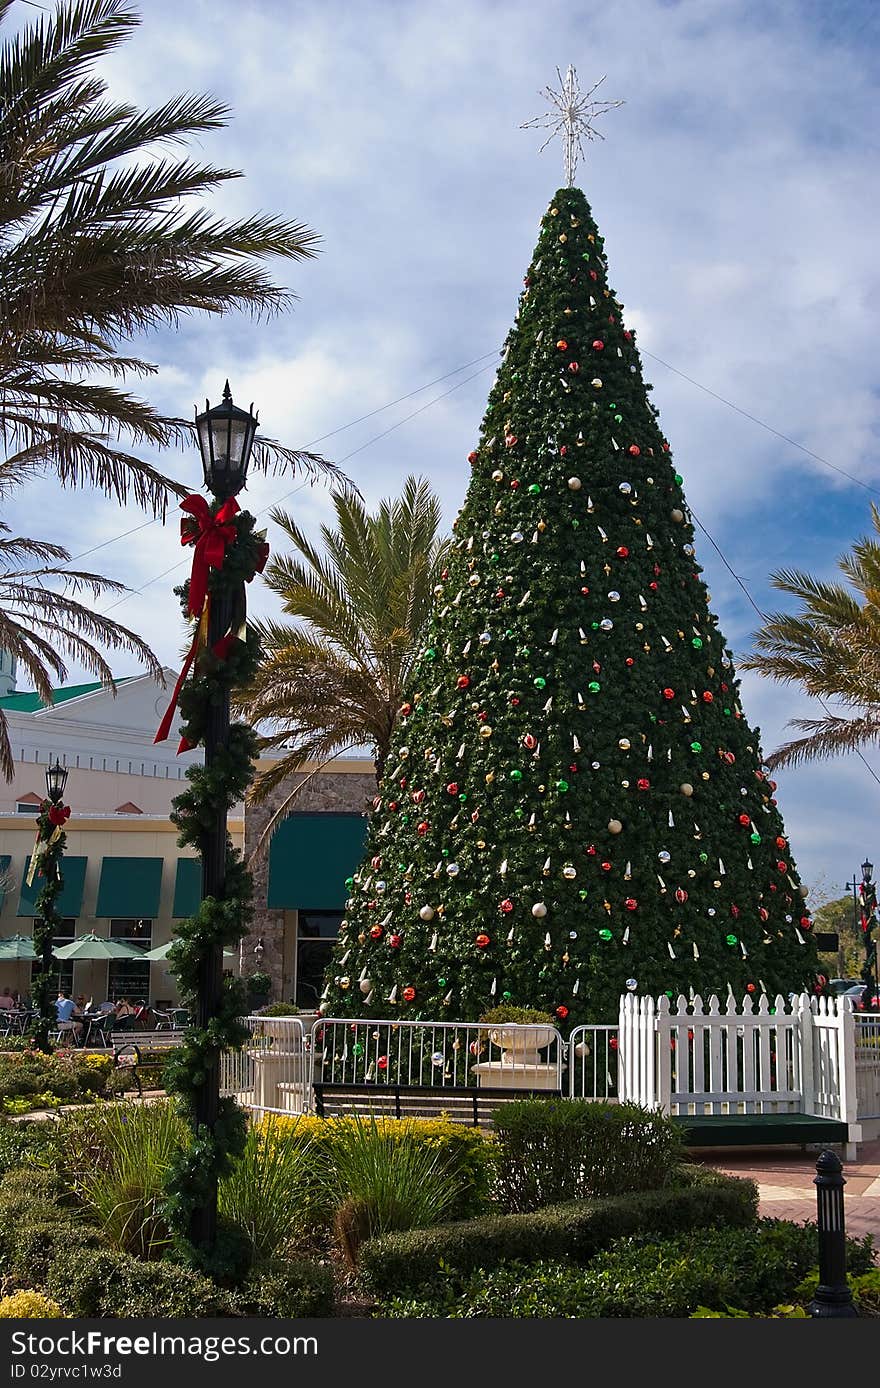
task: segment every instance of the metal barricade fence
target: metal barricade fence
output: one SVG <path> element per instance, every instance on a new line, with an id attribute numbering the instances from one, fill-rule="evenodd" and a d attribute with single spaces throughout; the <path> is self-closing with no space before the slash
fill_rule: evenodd
<path id="1" fill-rule="evenodd" d="M 857 1112 L 859 1120 L 880 1118 L 880 1013 L 854 1014 L 855 1042 L 855 1066 L 857 1101 Z"/>
<path id="2" fill-rule="evenodd" d="M 618 1074 L 618 1026 L 614 1024 L 589 1024 L 579 1026 L 572 1031 L 567 1048 L 568 1078 L 568 1097 L 582 1099 L 612 1101 L 619 1098 Z"/>
<path id="3" fill-rule="evenodd" d="M 313 1079 L 321 1084 L 365 1084 L 451 1088 L 492 1087 L 561 1090 L 564 1059 L 564 1042 L 558 1031 L 550 1026 L 527 1024 L 488 1025 L 479 1023 L 325 1018 L 317 1021 L 313 1031 Z"/>
<path id="4" fill-rule="evenodd" d="M 295 1114 L 310 1111 L 312 1089 L 310 1035 L 306 1033 L 302 1020 L 297 1017 L 268 1017 L 253 1015 L 241 1019 L 249 1033 L 248 1039 L 240 1049 L 224 1052 L 221 1058 L 221 1095 L 234 1097 L 241 1106 L 258 1113 Z"/>

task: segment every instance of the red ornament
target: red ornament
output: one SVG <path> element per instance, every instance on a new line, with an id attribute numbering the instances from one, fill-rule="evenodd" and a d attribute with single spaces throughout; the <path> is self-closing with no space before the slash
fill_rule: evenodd
<path id="1" fill-rule="evenodd" d="M 739 917 L 740 913 L 739 907 L 735 904 L 731 904 L 730 911 L 731 916 L 735 918 L 735 919 Z"/>
<path id="2" fill-rule="evenodd" d="M 411 797 L 414 803 L 419 804 L 423 803 L 426 797 L 426 792 L 424 789 L 420 789 L 413 792 Z"/>
<path id="3" fill-rule="evenodd" d="M 634 659 L 631 657 L 627 657 L 625 660 L 625 665 L 628 667 L 632 667 L 634 664 Z"/>
<path id="4" fill-rule="evenodd" d="M 568 371 L 573 374 L 577 374 L 579 371 L 579 363 L 576 361 L 571 361 L 568 366 Z"/>
<path id="5" fill-rule="evenodd" d="M 638 905 L 637 899 L 633 898 L 627 898 L 624 903 L 625 907 L 628 911 L 634 911 L 637 909 Z"/>
<path id="6" fill-rule="evenodd" d="M 601 339 L 597 339 L 592 342 L 592 346 L 593 350 L 598 351 L 602 351 L 604 348 L 604 343 Z"/>
<path id="7" fill-rule="evenodd" d="M 509 448 L 515 446 L 518 440 L 516 436 L 511 433 L 505 434 L 505 445 Z"/>
<path id="8" fill-rule="evenodd" d="M 639 778 L 637 781 L 637 788 L 641 791 L 646 791 L 650 789 L 650 781 L 646 778 Z"/>
<path id="9" fill-rule="evenodd" d="M 771 779 L 768 784 L 770 790 L 775 791 L 777 788 L 777 783 Z"/>
<path id="10" fill-rule="evenodd" d="M 511 490 L 515 490 L 519 489 L 520 484 L 518 479 L 512 479 L 510 483 Z"/>
<path id="11" fill-rule="evenodd" d="M 667 687 L 663 689 L 663 697 L 669 700 L 674 699 L 675 695 L 675 691 L 671 687 Z"/>
<path id="12" fill-rule="evenodd" d="M 616 1036 L 612 1036 L 609 1041 L 609 1045 L 611 1049 L 616 1051 L 618 1048 L 618 1040 Z"/>
<path id="13" fill-rule="evenodd" d="M 783 861 L 779 860 L 776 865 L 777 869 L 780 873 L 785 873 L 787 870 L 787 864 Z"/>
<path id="14" fill-rule="evenodd" d="M 559 452 L 560 456 L 563 457 L 567 455 L 568 451 L 568 446 L 564 445 L 560 447 Z"/>
<path id="15" fill-rule="evenodd" d="M 627 558 L 629 555 L 629 551 L 628 547 L 624 546 L 617 547 L 616 553 L 619 558 Z"/>
<path id="16" fill-rule="evenodd" d="M 592 269 L 588 272 L 592 281 L 597 281 L 598 277 L 597 270 Z"/>
<path id="17" fill-rule="evenodd" d="M 714 702 L 714 696 L 711 691 L 703 691 L 702 698 L 703 702 L 708 704 Z"/>
<path id="18" fill-rule="evenodd" d="M 580 591 L 582 595 L 586 596 L 589 595 L 590 590 L 589 587 L 582 586 Z"/>
<path id="19" fill-rule="evenodd" d="M 429 830 L 429 825 L 427 821 L 422 821 L 417 826 L 417 831 L 420 836 L 423 836 L 427 834 Z"/>
<path id="20" fill-rule="evenodd" d="M 762 906 L 759 910 L 759 918 L 764 922 L 768 921 L 769 916 L 769 912 Z"/>
<path id="21" fill-rule="evenodd" d="M 490 943 L 490 937 L 484 933 L 480 933 L 475 938 L 475 944 L 478 948 L 485 949 Z"/>
<path id="22" fill-rule="evenodd" d="M 412 705 L 407 702 L 402 705 L 398 712 L 400 716 L 407 717 L 412 711 Z"/>
<path id="23" fill-rule="evenodd" d="M 750 823 L 750 818 L 748 814 L 743 813 L 738 816 L 738 823 L 744 827 L 748 827 Z"/>
<path id="24" fill-rule="evenodd" d="M 781 850 L 787 848 L 787 843 L 785 837 L 780 836 L 775 839 L 775 845 Z"/>
<path id="25" fill-rule="evenodd" d="M 478 456 L 477 451 L 471 451 L 467 456 L 467 460 L 472 466 L 476 463 Z"/>
<path id="26" fill-rule="evenodd" d="M 802 929 L 806 930 L 810 930 L 812 927 L 812 923 L 811 919 L 807 916 L 802 916 L 799 923 Z"/>
<path id="27" fill-rule="evenodd" d="M 607 872 L 611 871 L 612 867 L 612 863 L 609 861 L 604 861 L 600 864 L 603 871 Z"/>
<path id="28" fill-rule="evenodd" d="M 394 801 L 389 801 L 388 806 L 389 811 L 395 812 L 399 807 L 398 802 Z"/>
<path id="29" fill-rule="evenodd" d="M 480 710 L 477 715 L 478 721 L 485 722 L 488 717 L 488 713 L 484 710 Z"/>
<path id="30" fill-rule="evenodd" d="M 379 924 L 375 924 L 371 928 L 369 933 L 372 939 L 377 940 L 381 938 L 383 934 L 383 929 Z"/>
<path id="31" fill-rule="evenodd" d="M 457 795 L 459 792 L 459 786 L 457 782 L 451 782 L 446 786 L 447 792 L 451 795 Z"/>
<path id="32" fill-rule="evenodd" d="M 597 851 L 594 845 L 589 845 L 585 850 L 586 854 L 590 856 L 595 856 Z"/>
<path id="33" fill-rule="evenodd" d="M 556 344 L 557 349 L 564 351 L 568 349 L 568 344 L 566 340 L 562 339 L 559 339 Z"/>
<path id="34" fill-rule="evenodd" d="M 726 682 L 721 682 L 720 687 L 722 692 L 728 692 L 729 687 Z"/>
<path id="35" fill-rule="evenodd" d="M 520 700 L 518 697 L 512 696 L 509 701 L 512 707 L 516 707 L 520 704 Z"/>
<path id="36" fill-rule="evenodd" d="M 398 934 L 393 934 L 388 937 L 388 945 L 392 948 L 396 949 L 401 947 L 402 941 L 402 936 Z"/>
<path id="37" fill-rule="evenodd" d="M 630 341 L 632 337 L 632 333 L 628 330 L 623 330 L 623 336 L 625 340 Z"/>
<path id="38" fill-rule="evenodd" d="M 374 870 L 378 870 L 381 866 L 381 858 L 378 854 L 371 859 L 371 865 Z"/>
<path id="39" fill-rule="evenodd" d="M 377 1068 L 381 1070 L 387 1069 L 389 1061 L 387 1055 L 383 1055 L 377 1058 Z"/>
<path id="40" fill-rule="evenodd" d="M 509 898 L 504 898 L 499 904 L 499 910 L 506 915 L 513 911 L 513 901 Z"/>
<path id="41" fill-rule="evenodd" d="M 676 902 L 683 904 L 688 900 L 688 893 L 686 889 L 680 887 L 676 889 L 674 894 Z"/>
<path id="42" fill-rule="evenodd" d="M 756 990 L 756 985 L 752 982 L 746 983 L 746 991 L 749 993 L 754 993 Z"/>
<path id="43" fill-rule="evenodd" d="M 634 444 L 629 446 L 628 452 L 633 456 L 639 456 L 641 451 L 638 445 Z"/>
<path id="44" fill-rule="evenodd" d="M 59 804 L 52 804 L 48 810 L 47 815 L 50 823 L 55 827 L 60 827 L 64 825 L 69 818 L 71 813 L 70 807 Z"/>
<path id="45" fill-rule="evenodd" d="M 526 733 L 523 737 L 522 742 L 525 747 L 531 750 L 537 746 L 537 739 L 535 735 L 531 733 Z"/>
<path id="46" fill-rule="evenodd" d="M 734 754 L 730 751 L 726 751 L 721 754 L 725 763 L 730 765 L 734 764 L 736 759 Z"/>
<path id="47" fill-rule="evenodd" d="M 657 582 L 652 580 L 649 585 L 650 590 L 655 592 L 658 590 L 658 586 Z"/>
<path id="48" fill-rule="evenodd" d="M 564 1021 L 569 1016 L 569 1008 L 564 1005 L 559 1005 L 555 1010 L 555 1014 L 559 1019 Z"/>
<path id="49" fill-rule="evenodd" d="M 404 1001 L 411 1002 L 416 998 L 416 989 L 411 985 L 409 985 L 404 988 L 402 995 Z"/>
<path id="50" fill-rule="evenodd" d="M 470 684 L 470 677 L 464 674 L 463 674 L 458 677 L 456 682 L 457 688 L 463 690 L 468 688 Z"/>
<path id="51" fill-rule="evenodd" d="M 408 778 L 404 776 L 400 779 L 399 783 L 400 789 L 406 789 L 408 782 Z"/>

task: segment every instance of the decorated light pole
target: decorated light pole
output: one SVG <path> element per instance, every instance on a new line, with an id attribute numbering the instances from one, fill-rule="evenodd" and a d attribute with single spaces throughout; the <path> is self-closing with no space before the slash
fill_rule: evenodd
<path id="1" fill-rule="evenodd" d="M 865 952 L 865 959 L 861 972 L 861 976 L 866 989 L 865 1006 L 871 1008 L 873 998 L 878 991 L 877 974 L 877 947 L 872 935 L 877 923 L 877 897 L 876 886 L 873 880 L 873 865 L 867 858 L 861 866 L 862 878 L 858 891 L 859 901 L 859 922 L 863 937 Z"/>
<path id="2" fill-rule="evenodd" d="M 52 997 L 53 943 L 60 930 L 61 918 L 57 902 L 63 887 L 62 862 L 66 840 L 64 828 L 71 810 L 62 803 L 69 771 L 57 760 L 46 768 L 47 798 L 42 802 L 37 821 L 36 837 L 27 876 L 29 886 L 37 874 L 43 881 L 35 903 L 37 913 L 34 922 L 34 951 L 41 965 L 32 982 L 32 994 L 38 1014 L 35 1035 L 36 1044 L 44 1051 L 49 1051 L 49 1032 L 56 1018 Z"/>
<path id="3" fill-rule="evenodd" d="M 220 1053 L 246 1039 L 239 1020 L 244 1003 L 238 980 L 223 978 L 223 948 L 238 948 L 250 921 L 251 878 L 227 836 L 229 809 L 244 797 L 252 775 L 257 739 L 249 726 L 230 722 L 230 693 L 253 675 L 259 655 L 256 637 L 246 629 L 245 583 L 264 567 L 268 553 L 264 535 L 255 531 L 255 519 L 234 500 L 244 486 L 257 425 L 257 416 L 234 405 L 227 381 L 222 403 L 197 415 L 195 420 L 209 501 L 195 493 L 182 501 L 181 543 L 194 549 L 190 580 L 179 591 L 186 617 L 195 623 L 195 634 L 156 741 L 166 738 L 178 707 L 183 721 L 178 752 L 203 744 L 204 764 L 188 769 L 189 788 L 174 800 L 172 818 L 179 830 L 178 844 L 196 848 L 202 861 L 202 900 L 197 915 L 180 924 L 169 958 L 193 1022 L 170 1067 L 170 1085 L 182 1098 L 194 1131 L 194 1143 L 178 1160 L 169 1184 L 169 1213 L 178 1238 L 199 1266 L 214 1268 L 225 1255 L 217 1246 L 217 1183 L 244 1145 L 244 1119 L 231 1099 L 219 1098 Z"/>

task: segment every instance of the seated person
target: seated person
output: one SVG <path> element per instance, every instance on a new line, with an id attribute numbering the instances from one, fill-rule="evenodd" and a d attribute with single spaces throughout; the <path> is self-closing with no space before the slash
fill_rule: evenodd
<path id="1" fill-rule="evenodd" d="M 78 1038 L 82 1030 L 82 1022 L 76 1019 L 77 1013 L 76 1003 L 68 995 L 62 988 L 58 994 L 55 1005 L 57 1013 L 59 1032 L 70 1032 Z"/>
<path id="2" fill-rule="evenodd" d="M 108 1014 L 116 1011 L 116 1004 L 108 999 L 101 1003 L 97 1010 L 101 1013 L 106 1013 Z"/>
<path id="3" fill-rule="evenodd" d="M 17 1006 L 16 1001 L 9 988 L 5 987 L 0 995 L 0 1009 L 7 1010 L 13 1010 Z"/>

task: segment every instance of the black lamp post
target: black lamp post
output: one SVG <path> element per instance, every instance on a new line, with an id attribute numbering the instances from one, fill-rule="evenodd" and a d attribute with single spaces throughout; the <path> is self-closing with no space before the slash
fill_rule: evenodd
<path id="1" fill-rule="evenodd" d="M 859 889 L 859 897 L 861 909 L 860 924 L 863 933 L 865 952 L 865 961 L 861 971 L 861 976 L 865 985 L 867 995 L 864 1006 L 871 1008 L 872 999 L 878 990 L 876 967 L 877 963 L 877 947 L 872 935 L 876 924 L 877 898 L 876 886 L 873 881 L 873 865 L 867 858 L 861 866 L 862 880 Z"/>
<path id="2" fill-rule="evenodd" d="M 57 757 L 55 762 L 46 767 L 45 777 L 47 796 L 53 806 L 58 806 L 62 803 L 69 773 L 68 768 L 62 765 Z M 46 929 L 43 933 L 41 956 L 41 969 L 43 974 L 47 976 L 51 974 L 54 956 L 54 937 L 50 929 Z M 61 867 L 59 858 L 58 869 L 60 875 Z"/>
<path id="3" fill-rule="evenodd" d="M 258 422 L 257 417 L 235 406 L 226 380 L 222 403 L 212 409 L 206 400 L 206 411 L 195 418 L 206 487 L 218 503 L 237 495 L 245 485 L 250 457 Z M 225 811 L 201 834 L 202 896 L 223 899 L 225 889 L 227 841 L 227 816 Z M 203 1030 L 219 1010 L 223 989 L 223 952 L 220 943 L 206 951 L 199 972 L 196 1024 Z M 230 707 L 228 688 L 209 708 L 204 737 L 206 770 L 210 768 L 228 739 Z M 219 1065 L 211 1064 L 204 1086 L 200 1086 L 195 1104 L 195 1124 L 213 1130 L 219 1113 Z M 235 607 L 235 596 L 220 592 L 212 595 L 209 617 L 208 648 L 212 649 L 228 631 Z M 192 1242 L 210 1248 L 216 1236 L 216 1201 L 210 1201 L 194 1215 L 191 1231 Z"/>

